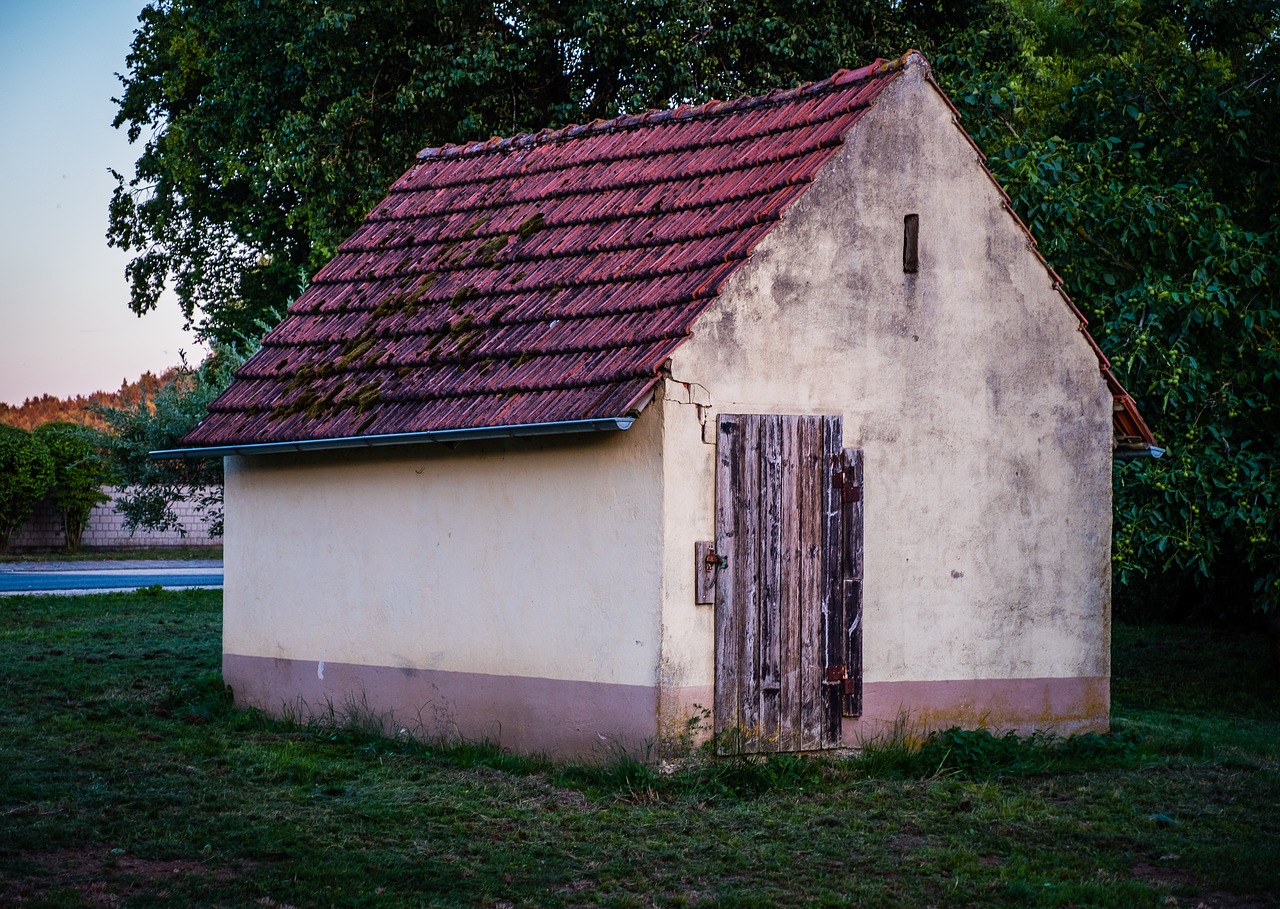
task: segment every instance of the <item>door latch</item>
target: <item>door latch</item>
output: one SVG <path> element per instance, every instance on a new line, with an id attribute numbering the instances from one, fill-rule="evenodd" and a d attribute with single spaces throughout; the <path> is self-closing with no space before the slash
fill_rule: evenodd
<path id="1" fill-rule="evenodd" d="M 718 571 L 728 567 L 728 558 L 717 554 L 713 541 L 700 541 L 695 544 L 695 604 L 714 604 Z"/>

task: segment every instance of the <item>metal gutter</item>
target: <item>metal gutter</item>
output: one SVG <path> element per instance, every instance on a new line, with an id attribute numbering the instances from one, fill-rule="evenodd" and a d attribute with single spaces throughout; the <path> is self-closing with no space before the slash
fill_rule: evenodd
<path id="1" fill-rule="evenodd" d="M 1136 449 L 1116 449 L 1113 453 L 1113 460 L 1127 461 L 1143 458 L 1159 459 L 1165 453 L 1166 449 L 1152 445 L 1144 448 Z"/>
<path id="2" fill-rule="evenodd" d="M 230 455 L 259 455 L 323 450 L 435 443 L 448 443 L 484 439 L 550 435 L 630 429 L 635 420 L 634 416 L 460 429 L 332 438 L 286 442 L 275 442 L 149 451 L 149 457 L 156 460 L 187 458 L 219 457 Z"/>

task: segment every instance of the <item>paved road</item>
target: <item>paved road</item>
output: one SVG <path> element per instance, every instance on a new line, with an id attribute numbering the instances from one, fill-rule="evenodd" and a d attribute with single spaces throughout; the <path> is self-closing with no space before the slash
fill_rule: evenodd
<path id="1" fill-rule="evenodd" d="M 0 596 L 27 593 L 84 593 L 129 590 L 158 584 L 166 588 L 183 588 L 194 587 L 221 588 L 223 581 L 223 565 L 219 560 L 164 561 L 134 560 L 129 561 L 73 562 L 25 562 L 0 565 Z"/>

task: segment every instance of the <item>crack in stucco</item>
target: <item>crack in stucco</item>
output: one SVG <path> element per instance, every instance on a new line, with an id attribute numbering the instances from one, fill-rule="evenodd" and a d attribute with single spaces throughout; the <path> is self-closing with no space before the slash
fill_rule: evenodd
<path id="1" fill-rule="evenodd" d="M 708 421 L 714 409 L 710 390 L 703 384 L 696 382 L 685 382 L 668 375 L 663 400 L 667 402 L 694 407 L 704 442 L 707 442 L 707 429 Z M 685 392 L 681 397 L 677 391 L 675 397 L 670 393 L 677 385 Z M 714 433 L 709 443 L 714 444 Z"/>

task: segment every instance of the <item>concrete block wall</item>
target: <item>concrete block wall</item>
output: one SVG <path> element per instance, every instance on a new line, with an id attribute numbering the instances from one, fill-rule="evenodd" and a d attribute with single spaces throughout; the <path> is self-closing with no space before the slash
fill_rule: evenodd
<path id="1" fill-rule="evenodd" d="M 82 539 L 82 549 L 220 546 L 222 536 L 210 537 L 208 520 L 196 513 L 194 506 L 188 503 L 181 504 L 175 510 L 186 531 L 185 537 L 177 531 L 151 531 L 140 529 L 131 534 L 124 526 L 124 518 L 115 508 L 115 501 L 123 494 L 121 490 L 108 488 L 103 491 L 111 497 L 110 501 L 96 507 L 91 511 Z M 64 539 L 60 513 L 50 500 L 40 505 L 25 525 L 15 532 L 10 541 L 10 550 L 62 548 Z"/>

